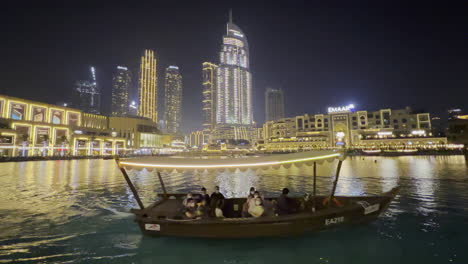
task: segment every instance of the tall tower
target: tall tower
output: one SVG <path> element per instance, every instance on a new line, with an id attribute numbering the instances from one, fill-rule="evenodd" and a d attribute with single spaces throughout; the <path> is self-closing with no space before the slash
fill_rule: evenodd
<path id="1" fill-rule="evenodd" d="M 113 77 L 112 86 L 112 116 L 127 116 L 129 113 L 129 108 L 130 104 L 129 99 L 129 95 L 131 84 L 131 73 L 127 67 L 117 66 L 117 70 Z"/>
<path id="2" fill-rule="evenodd" d="M 182 77 L 177 66 L 170 66 L 166 68 L 165 79 L 165 106 L 164 119 L 166 123 L 166 131 L 170 133 L 180 133 L 182 114 Z"/>
<path id="3" fill-rule="evenodd" d="M 157 103 L 158 92 L 157 89 L 156 61 L 153 50 L 145 50 L 144 54 L 141 58 L 140 70 L 139 83 L 139 102 L 138 115 L 144 117 L 149 118 L 156 123 L 158 122 Z"/>
<path id="4" fill-rule="evenodd" d="M 216 112 L 216 118 L 217 124 L 230 125 L 250 125 L 253 123 L 252 102 L 252 83 L 251 74 L 249 68 L 249 52 L 247 38 L 240 28 L 232 22 L 232 16 L 230 12 L 229 22 L 227 24 L 227 31 L 223 38 L 223 43 L 220 54 L 220 62 L 217 74 L 217 90 L 216 99 L 217 103 Z"/>
<path id="5" fill-rule="evenodd" d="M 265 111 L 265 121 L 275 121 L 279 119 L 284 118 L 284 94 L 282 90 L 278 89 L 267 88 L 265 94 L 265 104 L 266 108 Z"/>
<path id="6" fill-rule="evenodd" d="M 76 82 L 75 87 L 75 95 L 73 100 L 75 106 L 85 112 L 96 114 L 100 114 L 100 101 L 101 97 L 100 94 L 100 90 L 98 87 L 96 79 L 96 74 L 95 67 L 91 66 L 90 68 L 91 78 L 87 80 L 81 80 Z"/>
<path id="7" fill-rule="evenodd" d="M 214 129 L 216 122 L 216 113 L 215 111 L 216 107 L 215 103 L 216 91 L 216 74 L 218 67 L 217 65 L 209 62 L 204 62 L 202 71 L 203 77 L 203 99 L 202 103 L 203 117 L 203 131 L 210 131 Z"/>

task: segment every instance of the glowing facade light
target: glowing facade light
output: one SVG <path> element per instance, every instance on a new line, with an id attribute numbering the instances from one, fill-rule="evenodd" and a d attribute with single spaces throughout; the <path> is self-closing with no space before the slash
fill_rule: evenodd
<path id="1" fill-rule="evenodd" d="M 386 136 L 393 135 L 393 133 L 389 131 L 384 131 L 376 133 L 380 136 Z"/>
<path id="2" fill-rule="evenodd" d="M 156 65 L 156 59 L 153 50 L 145 50 L 144 54 L 141 58 L 140 68 L 139 85 L 139 102 L 138 115 L 144 117 L 151 119 L 153 122 L 158 123 L 158 118 L 157 110 L 158 102 L 157 100 L 158 96 L 157 82 Z"/>
<path id="3" fill-rule="evenodd" d="M 426 134 L 425 130 L 415 130 L 411 131 L 411 134 L 414 135 L 421 136 L 426 135 Z"/>
<path id="4" fill-rule="evenodd" d="M 202 71 L 203 73 L 203 99 L 202 103 L 203 115 L 203 129 L 206 131 L 211 131 L 214 127 L 216 123 L 216 113 L 215 111 L 216 107 L 215 102 L 216 102 L 215 98 L 217 86 L 217 71 L 218 65 L 208 62 L 204 62 Z"/>

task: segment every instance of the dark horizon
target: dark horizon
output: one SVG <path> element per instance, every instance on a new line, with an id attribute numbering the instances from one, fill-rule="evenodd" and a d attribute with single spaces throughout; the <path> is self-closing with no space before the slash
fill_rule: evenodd
<path id="1" fill-rule="evenodd" d="M 341 7 L 322 3 L 307 3 L 291 2 L 278 6 L 247 2 L 217 2 L 164 4 L 146 3 L 133 4 L 102 1 L 98 3 L 33 4 L 26 6 L 9 2 L 1 12 L 1 20 L 5 28 L 2 46 L 2 68 L 0 93 L 54 104 L 69 99 L 75 82 L 83 78 L 91 65 L 96 67 L 98 81 L 101 85 L 105 114 L 109 113 L 112 74 L 117 65 L 129 67 L 134 78 L 138 76 L 139 59 L 145 48 L 154 50 L 158 60 L 158 87 L 160 95 L 163 90 L 164 69 L 170 65 L 179 65 L 183 79 L 183 132 L 200 129 L 202 120 L 201 103 L 202 90 L 201 77 L 202 61 L 218 63 L 218 54 L 228 18 L 228 9 L 233 8 L 233 20 L 245 33 L 249 42 L 254 94 L 254 118 L 260 125 L 264 119 L 264 92 L 267 86 L 284 89 L 286 101 L 286 116 L 320 113 L 325 113 L 328 106 L 355 104 L 357 109 L 368 110 L 411 107 L 438 115 L 453 107 L 468 110 L 468 58 L 466 30 L 468 23 L 466 16 L 467 4 L 440 6 L 401 4 L 393 2 L 374 7 L 365 2 L 344 3 Z"/>

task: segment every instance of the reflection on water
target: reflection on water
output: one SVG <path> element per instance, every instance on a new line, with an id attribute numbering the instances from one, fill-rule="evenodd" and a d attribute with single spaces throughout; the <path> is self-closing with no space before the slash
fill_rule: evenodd
<path id="1" fill-rule="evenodd" d="M 129 188 L 112 160 L 39 161 L 36 162 L 0 163 L 0 263 L 17 262 L 98 263 L 116 262 L 125 263 L 153 263 L 157 260 L 173 263 L 187 262 L 187 256 L 209 263 L 262 263 L 288 261 L 320 263 L 346 263 L 351 259 L 356 263 L 373 263 L 377 261 L 387 263 L 430 263 L 459 262 L 465 259 L 463 245 L 467 242 L 468 232 L 462 228 L 468 221 L 468 197 L 467 162 L 463 156 L 407 156 L 403 157 L 351 157 L 344 162 L 337 190 L 338 195 L 358 195 L 377 194 L 388 190 L 397 185 L 401 186 L 400 194 L 384 216 L 373 224 L 324 232 L 297 238 L 266 240 L 218 241 L 164 238 L 155 239 L 141 236 L 128 211 L 137 205 Z M 246 196 L 250 187 L 254 186 L 267 196 L 278 195 L 283 187 L 288 187 L 295 196 L 311 191 L 313 186 L 312 167 L 304 166 L 287 168 L 225 172 L 211 172 L 203 171 L 162 173 L 168 192 L 185 192 L 198 190 L 203 186 L 212 191 L 217 184 L 227 197 Z M 145 205 L 151 203 L 161 189 L 154 171 L 129 171 Z M 318 194 L 328 194 L 333 181 L 337 162 L 318 166 Z"/>

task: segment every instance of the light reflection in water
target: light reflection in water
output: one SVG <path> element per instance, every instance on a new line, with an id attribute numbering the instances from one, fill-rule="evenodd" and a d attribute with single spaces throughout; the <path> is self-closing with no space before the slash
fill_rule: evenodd
<path id="1" fill-rule="evenodd" d="M 436 186 L 435 185 L 433 170 L 433 163 L 428 159 L 417 157 L 411 157 L 411 162 L 409 168 L 409 175 L 412 179 L 413 184 L 414 196 L 418 196 L 420 205 L 417 210 L 423 213 L 428 213 L 433 212 L 437 204 L 436 200 L 434 196 Z"/>

